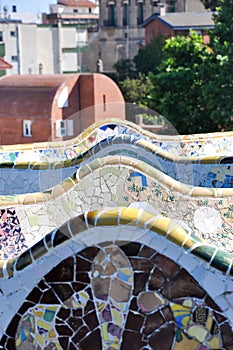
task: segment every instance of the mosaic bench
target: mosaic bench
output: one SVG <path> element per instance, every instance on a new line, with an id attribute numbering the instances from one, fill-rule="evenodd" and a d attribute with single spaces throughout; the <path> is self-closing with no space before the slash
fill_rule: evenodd
<path id="1" fill-rule="evenodd" d="M 233 305 L 232 256 L 220 254 L 214 248 L 189 234 L 179 225 L 160 215 L 155 216 L 145 211 L 131 208 L 111 208 L 113 209 L 90 212 L 77 216 L 46 236 L 34 246 L 17 258 L 2 264 L 0 270 L 0 327 L 1 333 L 0 346 L 6 350 L 52 349 L 103 350 L 118 349 L 125 350 L 131 349 L 194 350 L 232 350 L 233 338 L 232 326 L 233 314 Z"/>
<path id="2" fill-rule="evenodd" d="M 47 160 L 36 162 L 8 162 L 9 174 L 13 172 L 12 166 L 29 175 L 34 172 L 42 182 L 47 170 L 60 171 L 53 187 L 42 192 L 0 196 L 0 232 L 1 236 L 0 261 L 0 349 L 9 350 L 90 350 L 127 350 L 131 348 L 137 350 L 233 350 L 233 258 L 232 254 L 233 188 L 215 188 L 217 182 L 211 182 L 212 186 L 200 187 L 185 184 L 164 173 L 164 169 L 168 163 L 182 175 L 191 165 L 192 177 L 197 177 L 196 165 L 205 172 L 205 166 L 217 168 L 225 179 L 231 171 L 231 156 L 230 149 L 232 134 L 188 135 L 181 137 L 184 147 L 176 137 L 163 136 L 148 138 L 150 133 L 142 131 L 136 126 L 129 131 L 119 133 L 112 124 L 111 128 L 117 132 L 113 136 L 110 130 L 98 140 L 93 137 L 95 130 L 86 132 L 87 142 L 80 155 L 58 162 Z M 193 143 L 202 142 L 199 154 L 178 154 L 174 146 L 193 151 Z M 213 156 L 202 150 L 209 145 L 211 136 L 218 141 L 219 148 Z M 98 127 L 109 128 L 106 124 L 99 123 Z M 224 140 L 224 147 L 219 145 Z"/>
<path id="3" fill-rule="evenodd" d="M 115 136 L 110 136 L 100 141 L 95 145 L 88 148 L 83 146 L 83 150 L 77 155 L 72 158 L 64 160 L 37 161 L 23 162 L 18 160 L 0 163 L 0 194 L 7 195 L 43 191 L 59 183 L 73 174 L 80 165 L 93 159 L 110 155 L 125 155 L 142 160 L 146 163 L 159 169 L 176 180 L 191 185 L 205 187 L 229 188 L 233 187 L 233 174 L 232 157 L 224 155 L 212 156 L 176 156 L 148 140 L 136 135 L 119 134 Z"/>

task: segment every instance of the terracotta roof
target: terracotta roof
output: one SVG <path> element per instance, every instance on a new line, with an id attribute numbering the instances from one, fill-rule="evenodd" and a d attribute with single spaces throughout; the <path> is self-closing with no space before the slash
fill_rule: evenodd
<path id="1" fill-rule="evenodd" d="M 0 57 L 0 70 L 11 69 L 12 67 L 12 65 L 8 63 L 4 60 L 2 59 L 4 58 Z"/>
<path id="2" fill-rule="evenodd" d="M 0 117 L 4 116 L 31 115 L 41 117 L 51 115 L 51 110 L 55 95 L 61 85 L 64 83 L 77 80 L 78 74 L 71 74 L 69 75 L 7 75 L 0 78 L 0 102 L 1 106 L 0 111 Z"/>
<path id="3" fill-rule="evenodd" d="M 58 4 L 69 7 L 97 7 L 97 5 L 91 1 L 87 0 L 58 0 L 57 3 Z"/>
<path id="4" fill-rule="evenodd" d="M 68 75 L 58 75 L 60 74 L 55 75 L 51 74 L 46 75 L 37 75 L 30 74 L 26 75 L 13 75 L 5 76 L 0 79 L 0 86 L 7 86 L 25 88 L 23 87 L 42 88 L 52 88 L 60 86 L 61 84 L 72 77 L 77 76 L 72 74 Z"/>
<path id="5" fill-rule="evenodd" d="M 196 12 L 189 12 L 191 13 L 185 12 L 167 13 L 164 15 L 154 14 L 144 21 L 143 26 L 145 26 L 150 22 L 155 19 L 156 19 L 165 23 L 174 30 L 194 28 L 213 28 L 214 26 L 213 16 L 212 12 L 206 12 L 201 12 L 200 13 Z"/>

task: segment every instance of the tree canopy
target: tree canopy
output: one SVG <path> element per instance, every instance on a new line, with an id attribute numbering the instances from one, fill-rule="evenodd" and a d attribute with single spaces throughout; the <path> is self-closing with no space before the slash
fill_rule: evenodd
<path id="1" fill-rule="evenodd" d="M 212 14 L 216 25 L 210 32 L 210 42 L 208 46 L 203 43 L 202 37 L 192 30 L 188 36 L 177 36 L 166 40 L 164 45 L 160 38 L 156 38 L 137 54 L 131 63 L 136 76 L 132 76 L 132 69 L 129 74 L 121 75 L 122 79 L 120 85 L 127 102 L 136 102 L 147 106 L 167 118 L 181 134 L 222 131 L 232 130 L 233 120 L 233 23 L 233 0 L 218 0 L 217 11 Z"/>

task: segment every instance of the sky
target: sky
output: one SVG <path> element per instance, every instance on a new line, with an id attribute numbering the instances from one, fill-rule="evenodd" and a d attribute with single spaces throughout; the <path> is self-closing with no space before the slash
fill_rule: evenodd
<path id="1" fill-rule="evenodd" d="M 9 8 L 9 10 L 11 13 L 12 5 L 16 5 L 17 9 L 17 12 L 36 12 L 34 13 L 43 12 L 49 12 L 49 4 L 56 4 L 57 2 L 57 0 L 0 0 L 1 13 L 3 10 L 4 5 L 7 5 Z"/>

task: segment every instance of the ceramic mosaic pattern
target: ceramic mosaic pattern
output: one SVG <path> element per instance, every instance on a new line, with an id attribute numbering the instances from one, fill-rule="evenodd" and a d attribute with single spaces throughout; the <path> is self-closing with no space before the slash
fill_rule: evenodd
<path id="1" fill-rule="evenodd" d="M 127 123 L 116 124 L 96 124 L 73 143 L 67 142 L 61 148 L 54 146 L 37 148 L 38 161 L 28 163 L 26 158 L 34 154 L 34 148 L 15 150 L 3 147 L 1 156 L 12 158 L 8 162 L 1 184 L 3 189 L 11 187 L 12 193 L 23 186 L 32 193 L 35 182 L 40 183 L 40 193 L 0 196 L 0 255 L 0 350 L 60 350 L 64 349 L 127 350 L 131 348 L 137 350 L 233 350 L 233 257 L 232 252 L 233 214 L 233 169 L 231 165 L 232 133 L 213 135 L 202 135 L 199 139 L 194 135 L 177 138 L 152 136 L 136 127 L 130 129 Z M 174 177 L 185 176 L 183 183 L 176 181 L 169 175 L 174 173 Z M 186 186 L 194 179 L 202 187 Z M 55 162 L 59 157 L 67 159 L 60 162 Z M 19 170 L 20 177 L 12 171 Z M 217 154 L 212 153 L 213 146 Z M 48 190 L 55 183 L 60 183 Z"/>
<path id="2" fill-rule="evenodd" d="M 110 154 L 122 154 L 137 158 L 140 157 L 147 163 L 158 168 L 178 181 L 195 186 L 228 188 L 233 186 L 233 174 L 231 165 L 232 133 L 177 136 L 160 136 L 145 131 L 134 124 L 127 122 L 113 120 L 112 123 L 105 121 L 94 124 L 79 136 L 72 140 L 58 143 L 51 142 L 28 145 L 17 145 L 18 149 L 14 151 L 14 146 L 2 146 L 2 152 L 0 152 L 0 194 L 7 195 L 43 191 L 59 183 L 72 174 L 81 163 L 100 156 L 106 156 Z M 139 146 L 136 151 L 134 145 Z M 104 151 L 100 152 L 103 147 Z"/>
<path id="3" fill-rule="evenodd" d="M 145 245 L 131 242 L 126 244 L 114 244 L 89 247 L 63 261 L 44 277 L 26 298 L 24 302 L 11 322 L 1 340 L 1 344 L 5 350 L 58 349 L 93 349 L 97 350 L 106 349 L 139 349 L 188 350 L 232 349 L 233 341 L 233 333 L 227 320 L 222 311 L 186 270 L 173 261 Z"/>
<path id="4" fill-rule="evenodd" d="M 76 157 L 66 161 L 54 162 L 42 162 L 18 163 L 11 168 L 12 164 L 4 165 L 3 163 L 0 172 L 0 189 L 2 195 L 8 195 L 42 191 L 58 184 L 73 174 L 80 165 L 84 164 L 94 159 L 111 155 L 124 155 L 141 160 L 145 162 L 145 166 L 150 165 L 160 170 L 171 177 L 185 184 L 204 187 L 233 188 L 233 168 L 229 162 L 228 158 L 226 158 L 226 164 L 219 159 L 213 157 L 210 159 L 206 158 L 198 160 L 194 158 L 182 157 L 174 157 L 170 154 L 162 150 L 147 140 L 127 135 L 118 135 L 99 142 L 98 144 L 80 154 Z"/>
<path id="5" fill-rule="evenodd" d="M 15 163 L 20 162 L 29 162 L 33 159 L 35 161 L 51 161 L 71 159 L 84 150 L 88 149 L 107 137 L 115 135 L 124 134 L 131 135 L 145 139 L 155 144 L 164 150 L 176 156 L 200 157 L 203 156 L 231 156 L 232 142 L 233 135 L 232 132 L 218 133 L 168 136 L 170 135 L 157 135 L 144 130 L 131 122 L 111 118 L 111 120 L 105 120 L 95 123 L 78 136 L 71 140 L 66 141 L 29 144 L 26 145 L 0 146 L 0 163 L 11 162 Z"/>
<path id="6" fill-rule="evenodd" d="M 0 259 L 6 259 L 11 258 L 17 256 L 27 249 L 26 241 L 21 229 L 21 226 L 15 211 L 15 209 L 12 208 L 8 209 L 4 209 L 0 210 L 0 239 L 1 242 L 0 247 Z"/>
<path id="7" fill-rule="evenodd" d="M 38 239 L 42 239 L 44 235 L 71 218 L 82 212 L 110 207 L 135 205 L 153 213 L 160 213 L 176 221 L 182 225 L 189 231 L 202 238 L 219 248 L 232 253 L 233 249 L 232 241 L 233 227 L 233 191 L 228 189 L 204 189 L 186 186 L 174 181 L 157 170 L 149 166 L 145 169 L 145 163 L 125 157 L 118 158 L 113 156 L 92 161 L 78 170 L 75 177 L 69 179 L 61 185 L 55 187 L 50 191 L 45 192 L 43 197 L 39 194 L 22 196 L 2 197 L 1 203 L 2 207 L 13 203 L 25 241 L 25 247 L 31 247 Z M 7 251 L 3 244 L 3 256 L 10 258 L 16 254 L 16 250 Z"/>

